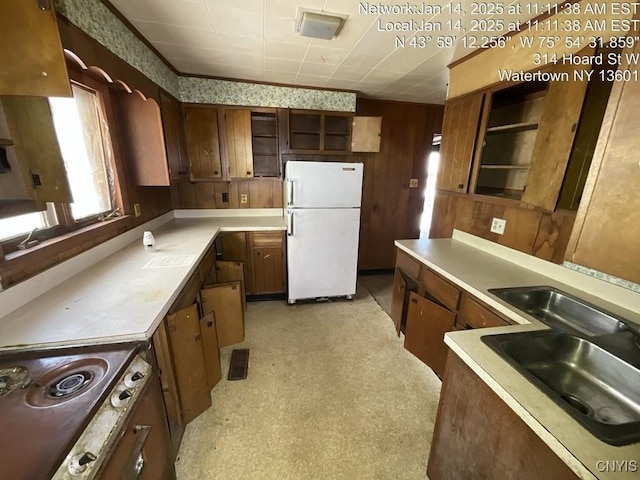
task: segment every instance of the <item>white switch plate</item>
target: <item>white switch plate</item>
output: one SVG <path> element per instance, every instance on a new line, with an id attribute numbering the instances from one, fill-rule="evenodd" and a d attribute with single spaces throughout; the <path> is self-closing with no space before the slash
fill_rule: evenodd
<path id="1" fill-rule="evenodd" d="M 139 203 L 135 203 L 134 206 L 134 213 L 135 217 L 139 217 L 141 214 L 140 206 Z"/>
<path id="2" fill-rule="evenodd" d="M 502 235 L 504 234 L 504 232 L 506 224 L 506 220 L 494 217 L 492 220 L 491 228 L 491 232 L 496 233 Z"/>
<path id="3" fill-rule="evenodd" d="M 416 179 L 412 178 L 411 180 L 410 178 L 409 187 L 412 188 L 417 188 L 418 186 L 418 179 Z"/>

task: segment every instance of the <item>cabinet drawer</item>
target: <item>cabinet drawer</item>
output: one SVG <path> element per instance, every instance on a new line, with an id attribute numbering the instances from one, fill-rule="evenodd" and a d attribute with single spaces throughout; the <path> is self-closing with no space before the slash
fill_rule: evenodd
<path id="1" fill-rule="evenodd" d="M 283 233 L 279 231 L 277 232 L 252 232 L 252 247 L 278 246 L 282 246 L 283 242 Z"/>
<path id="2" fill-rule="evenodd" d="M 458 288 L 426 267 L 422 269 L 421 276 L 421 282 L 425 289 L 434 297 L 445 306 L 452 311 L 456 311 L 460 298 L 461 292 Z"/>
<path id="3" fill-rule="evenodd" d="M 457 323 L 466 328 L 480 328 L 502 326 L 511 325 L 508 321 L 479 303 L 478 301 L 465 294 L 461 298 L 457 319 Z"/>
<path id="4" fill-rule="evenodd" d="M 420 273 L 420 268 L 421 264 L 408 255 L 402 251 L 396 248 L 396 267 L 401 269 L 404 273 L 413 278 L 418 280 Z"/>

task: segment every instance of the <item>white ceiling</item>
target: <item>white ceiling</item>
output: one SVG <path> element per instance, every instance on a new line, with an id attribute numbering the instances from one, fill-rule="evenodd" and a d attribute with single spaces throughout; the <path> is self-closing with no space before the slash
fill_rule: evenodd
<path id="1" fill-rule="evenodd" d="M 472 19 L 488 18 L 493 15 L 471 15 L 471 0 L 462 0 L 466 16 L 448 13 L 449 0 L 427 0 L 423 4 L 443 6 L 442 13 L 438 15 L 394 14 L 365 14 L 360 11 L 360 5 L 368 3 L 352 0 L 111 0 L 112 4 L 138 29 L 179 72 L 254 81 L 340 89 L 356 90 L 368 97 L 424 103 L 444 103 L 448 78 L 447 64 L 469 52 L 459 39 L 454 48 L 437 49 L 435 37 L 460 34 L 447 28 L 447 20 L 460 18 L 468 28 Z M 298 7 L 319 11 L 348 15 L 342 31 L 332 40 L 311 39 L 301 36 L 294 31 Z M 401 22 L 420 18 L 441 24 L 442 30 L 438 32 L 388 32 L 379 30 L 379 22 Z M 423 48 L 410 47 L 410 37 L 430 34 L 434 38 Z M 520 14 L 498 16 L 509 20 L 524 20 L 531 16 L 522 8 Z M 401 0 L 369 1 L 370 5 L 405 5 Z M 395 35 L 405 35 L 407 47 L 396 48 Z M 531 4 L 544 2 L 512 0 L 503 3 Z"/>

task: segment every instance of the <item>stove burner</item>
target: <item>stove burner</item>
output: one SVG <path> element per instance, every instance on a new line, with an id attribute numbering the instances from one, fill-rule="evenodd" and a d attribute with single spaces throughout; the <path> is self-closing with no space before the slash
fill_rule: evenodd
<path id="1" fill-rule="evenodd" d="M 0 397 L 4 396 L 13 391 L 24 387 L 29 384 L 30 380 L 29 375 L 29 371 L 24 367 L 16 366 L 10 368 L 0 369 Z"/>
<path id="2" fill-rule="evenodd" d="M 52 397 L 61 398 L 74 394 L 82 389 L 91 382 L 93 376 L 91 372 L 86 371 L 82 371 L 71 374 L 55 381 L 53 385 L 49 387 L 48 392 Z"/>

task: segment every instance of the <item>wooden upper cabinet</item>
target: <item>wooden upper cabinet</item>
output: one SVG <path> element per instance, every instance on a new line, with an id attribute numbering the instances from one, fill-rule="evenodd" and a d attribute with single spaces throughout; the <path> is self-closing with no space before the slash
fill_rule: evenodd
<path id="1" fill-rule="evenodd" d="M 438 189 L 457 192 L 467 192 L 471 166 L 475 148 L 479 122 L 485 96 L 482 92 L 448 101 L 445 105 L 445 109 L 440 153 L 441 159 L 438 177 Z"/>
<path id="2" fill-rule="evenodd" d="M 0 51 L 0 95 L 57 96 L 71 97 L 71 90 L 52 0 L 11 1 L 3 0 L 0 4 L 0 31 L 2 31 L 3 47 Z"/>
<path id="3" fill-rule="evenodd" d="M 352 137 L 351 152 L 380 152 L 382 117 L 362 116 L 354 116 L 352 124 Z"/>
<path id="4" fill-rule="evenodd" d="M 184 106 L 186 137 L 191 179 L 223 179 L 220 149 L 218 122 L 218 109 L 214 107 Z"/>
<path id="5" fill-rule="evenodd" d="M 521 200 L 524 203 L 536 206 L 548 211 L 554 211 L 560 193 L 568 163 L 570 158 L 588 84 L 586 76 L 581 80 L 574 80 L 573 71 L 584 66 L 563 66 L 570 76 L 571 80 L 550 82 L 544 100 L 544 106 L 537 130 L 537 134 L 531 157 L 531 162 L 526 179 L 526 185 Z"/>
<path id="6" fill-rule="evenodd" d="M 253 161 L 251 119 L 251 111 L 247 109 L 224 109 L 225 129 L 225 142 L 228 165 L 229 178 L 253 178 Z"/>
<path id="7" fill-rule="evenodd" d="M 122 135 L 123 147 L 126 153 L 126 158 L 132 167 L 133 179 L 136 185 L 145 186 L 169 186 L 170 182 L 162 119 L 159 105 L 153 98 L 145 98 L 138 90 L 132 93 L 118 92 L 118 100 L 120 123 L 120 131 Z"/>
<path id="8" fill-rule="evenodd" d="M 60 149 L 55 131 L 50 107 L 46 97 L 13 96 L 0 97 L 0 147 L 4 156 L 3 166 L 0 172 L 0 200 L 19 201 L 33 199 L 40 209 L 45 209 L 45 202 L 72 203 L 72 198 Z"/>
<path id="9" fill-rule="evenodd" d="M 188 160 L 186 152 L 186 142 L 184 132 L 184 125 L 180 102 L 168 94 L 161 90 L 160 93 L 160 102 L 168 166 L 171 180 L 178 180 L 185 177 L 188 172 Z"/>
<path id="10" fill-rule="evenodd" d="M 289 137 L 288 148 L 290 153 L 329 154 L 351 154 L 351 131 L 353 114 L 344 112 L 332 112 L 297 110 L 290 110 L 289 115 Z"/>

